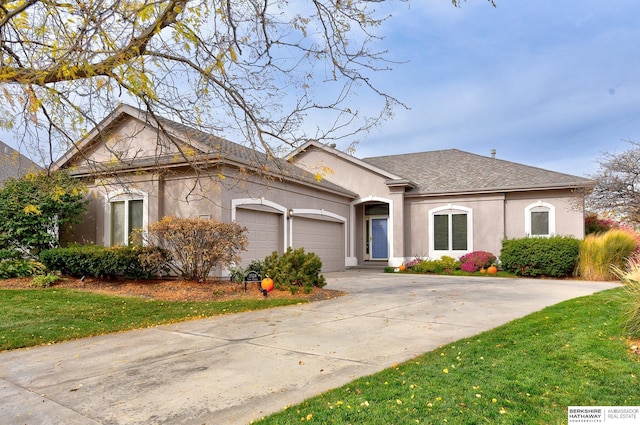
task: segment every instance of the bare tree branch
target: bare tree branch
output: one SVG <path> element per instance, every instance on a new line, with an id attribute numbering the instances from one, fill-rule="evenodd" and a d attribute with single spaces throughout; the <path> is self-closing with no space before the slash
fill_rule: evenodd
<path id="1" fill-rule="evenodd" d="M 602 159 L 599 160 L 599 171 L 591 177 L 595 182 L 593 190 L 586 199 L 586 205 L 588 209 L 606 215 L 610 215 L 632 224 L 640 224 L 640 142 L 628 141 L 632 147 L 620 154 L 604 153 Z"/>
<path id="2" fill-rule="evenodd" d="M 129 103 L 148 111 L 150 117 L 165 117 L 196 129 L 221 135 L 273 156 L 284 146 L 292 149 L 309 140 L 334 141 L 367 131 L 389 116 L 395 107 L 405 107 L 397 99 L 374 86 L 372 76 L 393 66 L 386 58 L 386 52 L 375 48 L 380 40 L 375 31 L 389 18 L 387 5 L 406 0 L 302 0 L 295 2 L 284 0 L 158 0 L 154 1 L 108 0 L 59 2 L 55 0 L 0 0 L 0 95 L 6 100 L 0 103 L 0 126 L 23 137 L 33 135 L 35 146 L 43 140 L 35 136 L 46 133 L 46 146 L 37 146 L 49 162 L 70 148 L 120 103 Z M 359 93 L 373 93 L 380 101 L 377 107 L 354 102 Z"/>

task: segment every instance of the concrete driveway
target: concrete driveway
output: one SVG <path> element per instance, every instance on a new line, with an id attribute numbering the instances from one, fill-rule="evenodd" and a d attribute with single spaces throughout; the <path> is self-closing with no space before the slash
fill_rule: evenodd
<path id="1" fill-rule="evenodd" d="M 22 425 L 67 424 L 245 424 L 331 388 L 340 386 L 360 376 L 371 374 L 452 341 L 479 333 L 561 301 L 614 287 L 615 283 L 489 278 L 469 278 L 386 274 L 368 271 L 350 271 L 343 273 L 327 274 L 328 288 L 349 291 L 350 295 L 329 301 L 226 316 L 92 338 L 23 350 L 0 353 L 0 423 Z"/>

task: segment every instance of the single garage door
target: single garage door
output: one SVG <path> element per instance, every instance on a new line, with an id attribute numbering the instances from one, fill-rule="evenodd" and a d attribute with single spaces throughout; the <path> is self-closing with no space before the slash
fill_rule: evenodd
<path id="1" fill-rule="evenodd" d="M 282 214 L 252 209 L 242 208 L 236 209 L 236 223 L 248 229 L 248 247 L 247 251 L 241 253 L 243 266 L 247 266 L 251 261 L 257 259 L 262 260 L 274 251 L 283 252 L 283 218 Z"/>
<path id="2" fill-rule="evenodd" d="M 323 265 L 322 272 L 340 271 L 344 270 L 345 260 L 344 243 L 344 224 L 340 222 L 336 222 L 317 219 L 313 219 L 296 216 L 293 220 L 293 229 L 292 242 L 293 248 L 298 248 L 303 247 L 306 252 L 313 252 L 321 258 Z"/>

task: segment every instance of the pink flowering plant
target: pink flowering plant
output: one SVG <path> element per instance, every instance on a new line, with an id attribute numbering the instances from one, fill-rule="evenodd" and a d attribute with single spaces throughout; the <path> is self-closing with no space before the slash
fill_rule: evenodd
<path id="1" fill-rule="evenodd" d="M 486 268 L 492 265 L 496 260 L 496 256 L 489 252 L 483 251 L 475 251 L 460 257 L 461 266 L 461 270 L 471 273 L 474 273 L 482 268 Z"/>
<path id="2" fill-rule="evenodd" d="M 417 257 L 407 262 L 406 261 L 405 265 L 407 269 L 408 269 L 417 265 L 422 261 L 420 258 Z"/>

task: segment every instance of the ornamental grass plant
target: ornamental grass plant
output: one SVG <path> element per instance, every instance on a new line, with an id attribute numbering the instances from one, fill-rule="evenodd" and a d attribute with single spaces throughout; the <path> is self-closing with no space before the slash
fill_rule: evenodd
<path id="1" fill-rule="evenodd" d="M 585 237 L 580 246 L 580 253 L 578 263 L 578 274 L 587 280 L 600 281 L 616 280 L 617 278 L 612 267 L 614 267 L 621 270 L 625 268 L 627 260 L 631 257 L 638 246 L 638 235 L 631 231 L 620 229 L 615 229 L 599 234 L 591 234 Z"/>
<path id="2" fill-rule="evenodd" d="M 614 266 L 612 271 L 625 285 L 625 290 L 627 297 L 623 299 L 625 308 L 623 312 L 623 317 L 625 328 L 631 338 L 640 338 L 640 256 L 636 256 L 628 261 L 627 266 L 624 270 Z"/>

